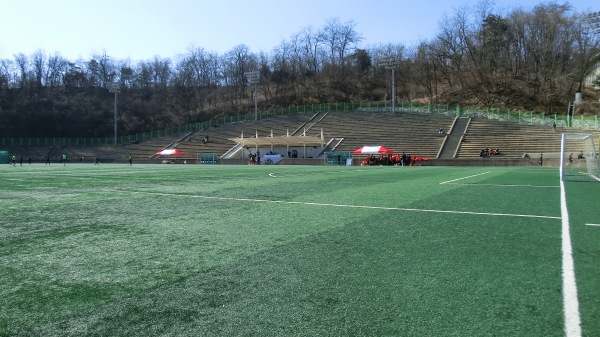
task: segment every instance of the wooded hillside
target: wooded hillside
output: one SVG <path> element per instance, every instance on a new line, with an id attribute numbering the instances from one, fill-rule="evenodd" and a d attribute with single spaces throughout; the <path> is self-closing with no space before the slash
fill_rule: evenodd
<path id="1" fill-rule="evenodd" d="M 104 137 L 113 133 L 114 95 L 109 88 L 112 84 L 118 88 L 117 98 L 119 135 L 129 134 L 181 124 L 199 122 L 217 116 L 253 111 L 254 86 L 248 83 L 247 72 L 259 71 L 258 93 L 259 109 L 299 104 L 334 102 L 389 101 L 392 94 L 390 63 L 393 67 L 397 100 L 498 108 L 510 108 L 549 113 L 564 113 L 577 91 L 582 91 L 589 103 L 580 106 L 578 113 L 598 113 L 598 91 L 584 86 L 584 82 L 600 59 L 600 35 L 590 16 L 573 12 L 569 6 L 552 3 L 537 6 L 530 11 L 516 10 L 501 14 L 483 6 L 459 9 L 441 21 L 438 34 L 430 40 L 411 46 L 391 44 L 365 47 L 353 21 L 343 22 L 333 17 L 320 28 L 308 27 L 281 42 L 268 53 L 252 53 L 246 45 L 238 45 L 222 55 L 199 48 L 193 48 L 172 59 L 158 57 L 143 61 L 118 60 L 106 55 L 93 55 L 87 60 L 68 60 L 59 55 L 48 55 L 42 50 L 31 55 L 17 54 L 14 59 L 0 59 L 0 136 L 5 137 Z"/>

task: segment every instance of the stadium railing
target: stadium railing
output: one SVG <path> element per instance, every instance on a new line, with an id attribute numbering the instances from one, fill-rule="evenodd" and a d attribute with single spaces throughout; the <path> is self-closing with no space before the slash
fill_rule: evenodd
<path id="1" fill-rule="evenodd" d="M 282 107 L 260 111 L 255 117 L 254 112 L 229 116 L 215 117 L 209 120 L 197 123 L 192 123 L 136 134 L 121 136 L 116 139 L 119 145 L 140 142 L 185 132 L 198 131 L 214 126 L 271 117 L 298 114 L 315 113 L 321 111 L 339 111 L 392 112 L 391 102 L 367 102 L 365 103 L 329 103 Z M 398 102 L 395 106 L 394 112 L 418 112 L 504 120 L 523 124 L 542 125 L 556 125 L 562 127 L 569 127 L 581 129 L 600 129 L 600 122 L 597 116 L 580 116 L 572 117 L 557 114 L 545 115 L 532 112 L 525 112 L 517 110 L 486 109 L 482 110 L 455 106 L 408 102 Z M 109 136 L 102 138 L 0 138 L 0 146 L 91 146 L 114 145 L 114 137 Z"/>

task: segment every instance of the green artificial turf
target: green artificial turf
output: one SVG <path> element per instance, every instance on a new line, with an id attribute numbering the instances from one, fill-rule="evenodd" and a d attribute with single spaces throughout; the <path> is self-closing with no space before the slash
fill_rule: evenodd
<path id="1" fill-rule="evenodd" d="M 557 170 L 544 168 L 360 167 L 296 166 L 98 165 L 1 167 L 0 252 L 0 335 L 13 336 L 191 336 L 563 336 L 560 193 Z M 580 294 L 583 331 L 590 335 L 598 334 L 598 228 L 580 224 L 600 217 L 591 195 L 598 195 L 599 183 L 567 184 L 568 206 L 572 209 L 574 254 Z"/>

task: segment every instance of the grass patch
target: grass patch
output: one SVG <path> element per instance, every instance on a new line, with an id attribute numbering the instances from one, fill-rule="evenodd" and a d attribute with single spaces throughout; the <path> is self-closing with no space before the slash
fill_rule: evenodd
<path id="1" fill-rule="evenodd" d="M 512 168 L 356 167 L 217 166 L 177 165 L 121 165 L 49 167 L 33 165 L 4 171 L 0 234 L 0 335 L 89 336 L 169 335 L 238 336 L 256 335 L 267 336 L 362 335 L 366 336 L 481 335 L 559 336 L 563 334 L 559 188 L 557 170 Z M 573 234 L 584 331 L 598 331 L 598 312 L 597 231 L 589 227 L 573 225 Z M 567 189 L 574 224 L 600 218 L 592 203 L 581 202 L 587 194 L 597 193 L 598 184 L 578 184 Z M 440 183 L 482 173 L 488 173 L 450 183 Z"/>

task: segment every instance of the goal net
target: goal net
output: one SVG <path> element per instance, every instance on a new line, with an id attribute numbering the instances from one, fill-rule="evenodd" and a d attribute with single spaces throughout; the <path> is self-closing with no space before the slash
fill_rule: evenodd
<path id="1" fill-rule="evenodd" d="M 563 133 L 561 140 L 561 149 L 560 172 L 561 180 L 566 181 L 600 181 L 600 169 L 598 155 L 596 151 L 593 136 L 592 134 L 587 134 Z"/>

